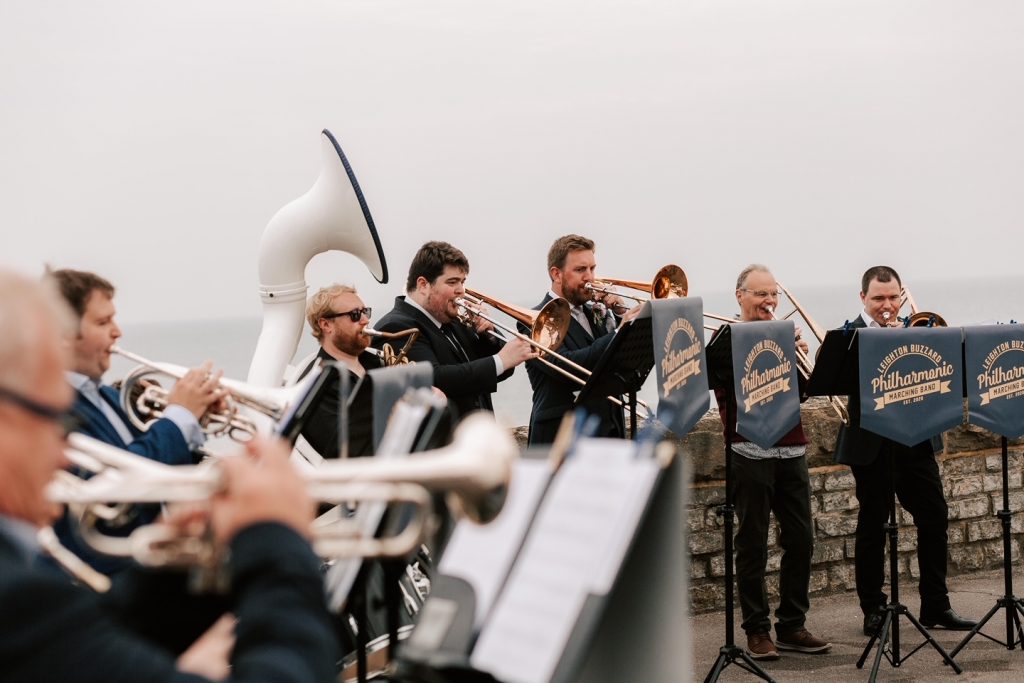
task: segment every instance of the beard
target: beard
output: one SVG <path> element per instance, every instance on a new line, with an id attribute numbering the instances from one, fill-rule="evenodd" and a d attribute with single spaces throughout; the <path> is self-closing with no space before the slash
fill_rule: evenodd
<path id="1" fill-rule="evenodd" d="M 370 344 L 370 338 L 360 332 L 354 334 L 338 330 L 331 340 L 335 347 L 341 351 L 352 356 L 357 356 L 363 352 Z"/>

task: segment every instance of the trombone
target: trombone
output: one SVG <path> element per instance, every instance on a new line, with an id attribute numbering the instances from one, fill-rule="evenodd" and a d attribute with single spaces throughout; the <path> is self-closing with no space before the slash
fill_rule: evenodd
<path id="1" fill-rule="evenodd" d="M 669 264 L 660 269 L 651 282 L 645 282 L 613 278 L 601 278 L 585 284 L 585 288 L 596 295 L 614 295 L 633 300 L 639 303 L 643 303 L 651 299 L 681 298 L 688 295 L 688 280 L 684 270 L 677 265 Z M 626 288 L 646 292 L 651 295 L 646 298 L 630 295 L 616 291 L 614 287 Z"/>
<path id="2" fill-rule="evenodd" d="M 244 406 L 267 416 L 273 420 L 279 420 L 305 389 L 300 385 L 282 388 L 270 388 L 256 387 L 240 381 L 222 378 L 219 385 L 228 391 L 227 399 L 228 407 L 222 411 L 208 411 L 201 420 L 204 431 L 210 437 L 226 435 L 237 441 L 247 441 L 260 431 L 256 422 L 239 413 L 239 406 Z M 121 407 L 136 428 L 145 432 L 151 422 L 162 417 L 168 405 L 169 391 L 150 379 L 149 375 L 166 375 L 180 381 L 190 369 L 183 366 L 152 361 L 115 345 L 110 347 L 110 351 L 138 363 L 122 380 L 121 394 Z"/>
<path id="3" fill-rule="evenodd" d="M 367 537 L 351 519 L 313 528 L 313 548 L 323 557 L 405 556 L 419 547 L 426 528 L 432 503 L 429 491 L 446 491 L 453 510 L 481 525 L 494 519 L 501 510 L 518 450 L 510 435 L 488 415 L 478 414 L 466 417 L 457 427 L 452 445 L 399 460 L 364 459 L 326 461 L 311 471 L 301 470 L 311 497 L 320 502 L 367 501 L 413 504 L 414 516 L 397 535 L 384 538 Z M 80 530 L 85 541 L 101 553 L 132 558 L 147 566 L 210 566 L 217 558 L 210 538 L 181 536 L 166 525 L 152 524 L 137 528 L 127 537 L 113 537 L 96 530 L 96 521 L 110 518 L 110 504 L 197 501 L 207 501 L 223 484 L 216 463 L 171 466 L 158 463 L 77 433 L 69 436 L 66 454 L 71 462 L 93 474 L 86 480 L 61 470 L 47 489 L 50 500 L 67 504 L 80 519 Z"/>
<path id="4" fill-rule="evenodd" d="M 571 319 L 571 306 L 564 298 L 551 299 L 540 311 L 518 307 L 466 287 L 465 295 L 454 300 L 460 313 L 459 320 L 465 324 L 471 324 L 473 318 L 479 318 L 487 321 L 504 332 L 525 341 L 538 350 L 539 354 L 537 360 L 566 378 L 581 386 L 585 385 L 592 372 L 583 366 L 576 363 L 555 351 L 564 341 Z M 526 335 L 498 322 L 479 309 L 485 304 L 496 308 L 529 329 L 531 334 Z M 548 353 L 560 362 L 580 373 L 581 377 L 543 357 Z M 622 400 L 614 396 L 607 396 L 608 400 L 621 407 L 629 408 Z M 637 403 L 645 408 L 649 414 L 654 414 L 646 403 L 638 399 Z M 502 341 L 507 341 L 492 331 L 492 336 Z"/>
<path id="5" fill-rule="evenodd" d="M 925 311 L 921 311 L 917 305 L 915 300 L 907 287 L 901 288 L 901 298 L 900 309 L 905 305 L 909 305 L 910 315 L 902 319 L 897 313 L 897 320 L 903 323 L 904 327 L 948 327 L 947 323 L 943 317 L 936 313 Z M 888 312 L 884 312 L 883 316 L 888 323 Z"/>
<path id="6" fill-rule="evenodd" d="M 783 284 L 776 280 L 776 286 L 786 296 L 793 308 L 789 313 L 780 317 L 776 315 L 774 307 L 767 307 L 771 312 L 773 319 L 780 320 L 788 320 L 798 313 L 820 345 L 823 341 L 825 336 L 825 330 L 819 326 L 807 311 Z M 796 346 L 795 351 L 798 370 L 806 382 L 813 371 L 814 364 L 809 355 Z M 837 396 L 828 396 L 827 398 L 831 406 L 843 424 L 849 424 L 849 414 L 846 404 Z M 704 312 L 705 317 L 722 321 L 726 323 L 736 322 L 736 320 L 712 313 Z M 706 325 L 706 329 L 717 329 Z"/>

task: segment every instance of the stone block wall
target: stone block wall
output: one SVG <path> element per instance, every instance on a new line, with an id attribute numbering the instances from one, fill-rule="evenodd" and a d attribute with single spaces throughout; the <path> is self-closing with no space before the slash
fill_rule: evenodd
<path id="1" fill-rule="evenodd" d="M 944 434 L 945 451 L 938 459 L 949 511 L 949 575 L 1002 566 L 1001 524 L 995 513 L 1003 507 L 999 437 L 966 424 Z M 808 454 L 812 492 L 811 508 L 816 537 L 811 579 L 812 596 L 855 589 L 853 565 L 854 537 L 858 507 L 854 491 L 854 480 L 848 467 L 833 464 L 832 453 L 840 421 L 823 399 L 811 399 L 803 406 L 803 424 L 809 440 Z M 692 607 L 695 613 L 717 609 L 724 605 L 723 521 L 715 509 L 724 502 L 724 450 L 717 411 L 710 411 L 682 442 L 684 456 L 689 460 L 694 475 L 685 527 L 688 531 L 690 554 L 688 566 Z M 911 516 L 897 506 L 900 527 L 898 559 L 901 577 L 917 578 L 916 537 Z M 1009 446 L 1010 511 L 1024 510 L 1024 489 L 1021 482 L 1024 442 L 1016 441 Z M 777 545 L 777 528 L 773 520 L 769 533 L 768 592 L 777 596 L 779 563 L 782 555 Z M 1024 513 L 1012 516 L 1012 555 L 1016 561 L 1024 544 Z M 916 585 L 907 588 L 916 596 Z"/>

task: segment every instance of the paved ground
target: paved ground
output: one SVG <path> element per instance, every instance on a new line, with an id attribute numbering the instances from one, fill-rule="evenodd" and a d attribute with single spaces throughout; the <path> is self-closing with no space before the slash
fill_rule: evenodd
<path id="1" fill-rule="evenodd" d="M 855 594 L 851 592 L 825 598 L 812 599 L 808 628 L 814 633 L 828 639 L 833 645 L 831 653 L 817 656 L 783 653 L 778 661 L 760 663 L 767 673 L 778 683 L 808 681 L 823 683 L 834 681 L 867 681 L 877 645 L 861 670 L 855 666 L 869 639 L 861 634 L 862 618 Z M 956 655 L 955 660 L 964 670 L 959 677 L 944 663 L 940 655 L 928 644 L 896 668 L 883 658 L 877 680 L 889 682 L 960 681 L 1009 683 L 1024 680 L 1024 652 L 1019 645 L 1013 650 L 977 635 Z M 952 578 L 949 582 L 953 607 L 963 616 L 980 620 L 1005 592 L 1002 570 Z M 691 621 L 694 640 L 692 681 L 702 681 L 710 672 L 724 640 L 724 611 L 694 616 Z M 901 652 L 904 656 L 924 640 L 907 619 L 900 619 Z M 1001 608 L 982 631 L 1002 641 L 1006 640 L 1006 612 Z M 935 629 L 933 636 L 949 652 L 957 646 L 966 634 Z M 761 679 L 731 664 L 718 680 L 725 681 L 757 681 Z M 902 587 L 901 598 L 916 617 L 919 605 L 914 584 Z M 1024 595 L 1024 579 L 1018 573 L 1014 578 L 1014 592 L 1019 597 Z M 739 608 L 735 616 L 737 645 L 745 646 L 745 636 L 739 626 Z"/>

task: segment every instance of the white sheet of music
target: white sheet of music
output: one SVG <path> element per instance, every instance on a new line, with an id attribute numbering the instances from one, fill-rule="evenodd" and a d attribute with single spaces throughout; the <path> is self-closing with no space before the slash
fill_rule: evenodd
<path id="1" fill-rule="evenodd" d="M 489 524 L 481 525 L 465 520 L 458 522 L 438 566 L 439 573 L 464 579 L 473 587 L 476 599 L 474 630 L 479 629 L 484 618 L 489 612 L 497 595 L 504 583 L 551 475 L 552 467 L 548 461 L 519 459 L 515 463 L 507 498 L 500 514 Z"/>
<path id="2" fill-rule="evenodd" d="M 552 483 L 516 563 L 471 655 L 471 665 L 509 683 L 543 683 L 551 679 L 588 595 L 606 595 L 611 588 L 658 476 L 659 466 L 652 458 L 635 458 L 636 444 L 628 440 L 581 440 L 576 452 L 562 467 Z"/>

